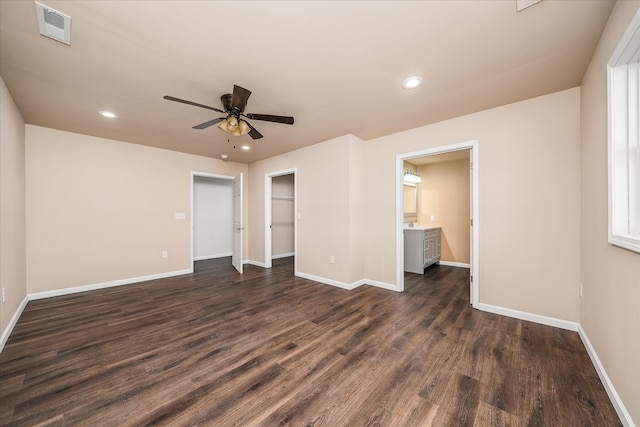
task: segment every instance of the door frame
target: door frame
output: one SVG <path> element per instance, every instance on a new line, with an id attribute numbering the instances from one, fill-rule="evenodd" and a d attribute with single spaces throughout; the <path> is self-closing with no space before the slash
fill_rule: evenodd
<path id="1" fill-rule="evenodd" d="M 228 180 L 232 182 L 235 176 L 222 175 L 195 171 L 191 171 L 190 174 L 190 262 L 191 265 L 190 270 L 191 274 L 195 271 L 194 246 L 194 181 L 196 177 L 212 178 L 215 179 Z M 233 204 L 233 196 L 228 203 Z"/>
<path id="2" fill-rule="evenodd" d="M 472 225 L 471 232 L 471 259 L 470 272 L 472 280 L 470 288 L 470 301 L 473 307 L 478 308 L 480 283 L 479 276 L 479 166 L 478 139 L 464 142 L 442 146 L 396 155 L 396 275 L 397 291 L 404 292 L 404 256 L 403 233 L 404 222 L 403 203 L 403 162 L 406 160 L 464 150 L 471 150 L 471 169 L 470 173 L 471 185 L 470 184 Z"/>
<path id="3" fill-rule="evenodd" d="M 243 238 L 244 222 L 242 217 L 243 215 L 243 173 L 239 173 L 232 181 L 232 219 L 233 223 L 232 228 L 233 235 L 232 250 L 232 266 L 241 274 L 243 274 Z"/>
<path id="4" fill-rule="evenodd" d="M 298 212 L 298 195 L 297 172 L 297 168 L 291 168 L 265 174 L 265 190 L 264 195 L 265 199 L 265 221 L 264 225 L 265 235 L 264 239 L 265 243 L 264 250 L 264 264 L 265 268 L 272 268 L 272 231 L 271 227 L 272 213 L 272 178 L 280 176 L 294 174 L 294 274 L 298 273 L 298 222 L 297 218 Z"/>

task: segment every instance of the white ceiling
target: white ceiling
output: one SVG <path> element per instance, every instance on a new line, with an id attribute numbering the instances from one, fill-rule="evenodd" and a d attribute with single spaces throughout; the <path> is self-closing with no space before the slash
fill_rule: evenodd
<path id="1" fill-rule="evenodd" d="M 248 163 L 350 133 L 365 140 L 579 85 L 613 6 L 613 0 L 545 0 L 517 14 L 515 0 L 479 1 L 165 1 L 40 1 L 46 5 L 72 17 L 71 47 L 39 35 L 34 1 L 0 1 L 0 72 L 26 123 L 212 157 L 229 154 L 229 160 Z M 254 142 L 248 135 L 230 138 L 216 127 L 195 131 L 192 126 L 220 116 L 217 112 L 163 100 L 165 94 L 220 108 L 219 97 L 231 91 L 234 83 L 253 91 L 246 112 L 295 116 L 294 126 L 257 121 L 251 122 L 265 137 Z M 425 84 L 412 91 L 401 88 L 402 79 L 414 75 L 422 76 Z M 96 114 L 100 110 L 114 110 L 120 117 L 112 121 Z M 253 147 L 249 152 L 232 148 L 246 143 Z"/>

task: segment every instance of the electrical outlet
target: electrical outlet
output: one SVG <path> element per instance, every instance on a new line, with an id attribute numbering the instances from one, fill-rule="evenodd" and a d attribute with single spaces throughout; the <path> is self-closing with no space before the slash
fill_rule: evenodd
<path id="1" fill-rule="evenodd" d="M 335 258 L 332 254 L 330 257 L 330 264 L 334 264 L 335 262 Z"/>
<path id="2" fill-rule="evenodd" d="M 579 295 L 581 299 L 583 296 L 583 285 L 580 281 L 579 288 Z"/>
<path id="3" fill-rule="evenodd" d="M 168 252 L 166 251 L 162 251 L 161 256 L 164 259 L 168 258 Z"/>
<path id="4" fill-rule="evenodd" d="M 4 304 L 6 301 L 6 288 L 3 287 L 2 290 L 2 303 Z"/>

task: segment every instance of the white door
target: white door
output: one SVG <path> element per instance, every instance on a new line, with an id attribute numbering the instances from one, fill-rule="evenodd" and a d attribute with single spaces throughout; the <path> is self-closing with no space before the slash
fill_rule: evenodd
<path id="1" fill-rule="evenodd" d="M 241 172 L 238 176 L 233 179 L 233 243 L 232 264 L 237 271 L 241 274 L 243 273 L 242 252 L 243 229 L 242 220 L 242 187 L 243 177 Z"/>

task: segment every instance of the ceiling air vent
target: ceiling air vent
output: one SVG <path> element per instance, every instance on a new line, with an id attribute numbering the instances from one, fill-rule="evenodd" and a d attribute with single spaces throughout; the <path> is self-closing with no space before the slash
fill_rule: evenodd
<path id="1" fill-rule="evenodd" d="M 60 42 L 70 45 L 71 18 L 66 15 L 35 1 L 39 30 L 43 36 L 49 37 Z"/>

